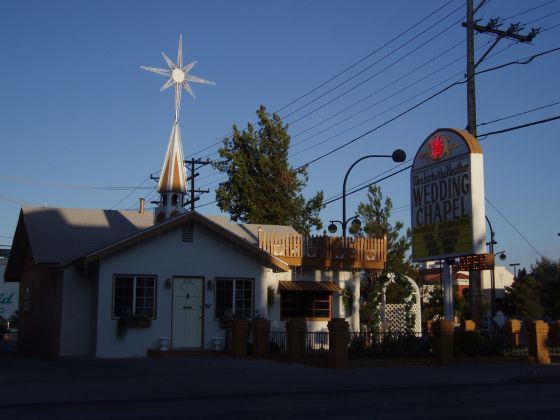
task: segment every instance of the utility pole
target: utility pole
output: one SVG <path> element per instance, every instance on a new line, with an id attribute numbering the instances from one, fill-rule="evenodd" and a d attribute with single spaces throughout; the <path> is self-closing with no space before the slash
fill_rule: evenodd
<path id="1" fill-rule="evenodd" d="M 467 131 L 477 139 L 476 96 L 475 71 L 477 66 L 481 63 L 502 39 L 512 39 L 521 42 L 531 42 L 533 38 L 537 35 L 540 29 L 531 29 L 530 33 L 526 35 L 520 35 L 519 32 L 523 29 L 520 23 L 511 24 L 509 28 L 504 31 L 499 29 L 501 22 L 500 18 L 492 19 L 485 25 L 480 25 L 475 21 L 474 17 L 477 11 L 485 4 L 487 0 L 482 0 L 475 10 L 472 0 L 466 0 L 466 22 L 462 22 L 462 26 L 466 28 L 467 64 Z M 471 314 L 471 318 L 478 323 L 482 319 L 481 306 L 481 271 L 469 271 L 469 289 L 470 293 L 469 306 Z M 474 31 L 491 34 L 497 36 L 494 42 L 475 64 Z"/>
<path id="2" fill-rule="evenodd" d="M 471 133 L 476 138 L 477 136 L 476 109 L 476 100 L 475 79 L 474 74 L 475 70 L 474 61 L 474 19 L 473 0 L 467 0 L 467 23 L 466 21 L 467 34 L 466 39 L 467 45 L 467 115 L 468 113 L 467 131 Z"/>
<path id="3" fill-rule="evenodd" d="M 499 29 L 502 24 L 500 18 L 490 19 L 486 25 L 480 25 L 475 21 L 474 16 L 478 10 L 485 4 L 487 0 L 482 0 L 478 7 L 474 10 L 473 0 L 467 0 L 466 9 L 466 21 L 461 24 L 467 31 L 466 40 L 467 38 L 467 110 L 468 116 L 467 131 L 477 138 L 476 109 L 475 71 L 478 66 L 488 55 L 502 39 L 510 39 L 525 43 L 531 42 L 540 31 L 540 28 L 532 28 L 530 32 L 526 35 L 518 34 L 523 28 L 520 23 L 512 23 L 506 31 Z M 474 31 L 495 35 L 496 38 L 494 42 L 475 64 L 474 54 Z"/>
<path id="4" fill-rule="evenodd" d="M 196 171 L 202 167 L 212 163 L 210 160 L 202 160 L 200 158 L 196 159 L 192 159 L 183 161 L 187 166 L 190 175 L 187 176 L 187 180 L 190 181 L 190 199 L 184 204 L 185 206 L 190 205 L 190 211 L 195 211 L 195 202 L 199 200 L 201 196 L 195 197 L 195 193 L 209 193 L 209 190 L 203 190 L 195 189 L 195 178 L 200 174 Z"/>

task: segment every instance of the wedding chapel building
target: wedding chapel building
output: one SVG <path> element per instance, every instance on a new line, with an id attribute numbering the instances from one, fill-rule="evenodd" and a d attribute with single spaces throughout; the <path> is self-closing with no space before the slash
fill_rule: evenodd
<path id="1" fill-rule="evenodd" d="M 344 317 L 352 330 L 359 330 L 358 300 L 360 293 L 360 279 L 364 270 L 385 268 L 387 242 L 383 239 L 302 236 L 289 226 L 236 224 L 221 216 L 207 216 L 185 209 L 187 187 L 178 117 L 180 95 L 176 96 L 175 118 L 157 188 L 159 199 L 153 212 L 146 212 L 142 201 L 139 211 L 29 207 L 21 209 L 5 274 L 6 281 L 19 282 L 19 352 L 52 357 L 74 356 L 113 357 L 144 357 L 150 349 L 159 349 L 161 337 L 169 337 L 170 349 L 212 349 L 216 339 L 225 338 L 220 320 L 239 317 L 250 319 L 261 317 L 269 319 L 273 330 L 284 330 L 286 321 L 296 318 L 306 319 L 308 331 L 326 330 L 327 322 L 334 317 Z M 187 81 L 206 82 L 187 73 L 193 66 L 182 66 L 182 53 L 169 70 L 145 68 L 171 77 L 165 86 L 175 84 L 176 92 L 184 88 L 191 94 Z M 341 298 L 344 290 L 351 300 Z"/>

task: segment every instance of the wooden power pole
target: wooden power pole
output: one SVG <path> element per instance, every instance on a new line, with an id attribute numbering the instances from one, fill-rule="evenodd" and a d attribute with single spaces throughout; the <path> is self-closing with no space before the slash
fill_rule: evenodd
<path id="1" fill-rule="evenodd" d="M 500 30 L 501 22 L 500 18 L 490 19 L 486 25 L 480 25 L 475 21 L 474 16 L 480 7 L 484 5 L 487 0 L 482 0 L 476 9 L 474 9 L 473 0 L 466 0 L 466 22 L 462 22 L 462 26 L 466 28 L 467 64 L 467 131 L 477 138 L 476 95 L 475 72 L 476 68 L 488 55 L 497 44 L 503 39 L 512 39 L 521 42 L 531 42 L 534 37 L 538 34 L 539 29 L 531 29 L 530 33 L 526 35 L 520 35 L 519 33 L 522 28 L 520 23 L 511 24 L 507 30 Z M 477 322 L 480 322 L 482 317 L 481 304 L 481 271 L 469 270 L 469 306 L 471 318 Z M 475 64 L 474 43 L 474 31 L 481 33 L 487 33 L 497 36 L 494 42 L 480 58 Z"/>
<path id="2" fill-rule="evenodd" d="M 197 192 L 200 194 L 209 192 L 209 190 L 205 190 L 195 189 L 195 179 L 199 174 L 197 170 L 206 165 L 211 164 L 211 160 L 202 160 L 200 158 L 196 159 L 185 160 L 184 163 L 188 165 L 189 174 L 187 178 L 191 185 L 190 188 L 190 199 L 185 204 L 185 206 L 190 205 L 190 211 L 195 211 L 195 202 L 199 200 L 200 196 L 195 196 Z"/>

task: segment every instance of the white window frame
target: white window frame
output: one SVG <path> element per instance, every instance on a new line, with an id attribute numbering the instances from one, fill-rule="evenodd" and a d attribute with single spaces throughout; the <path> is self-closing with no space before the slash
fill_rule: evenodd
<path id="1" fill-rule="evenodd" d="M 152 315 L 148 317 L 153 320 L 157 318 L 157 276 L 148 274 L 113 274 L 113 285 L 112 302 L 111 313 L 112 319 L 120 319 L 120 316 L 115 315 L 115 305 L 116 289 L 117 279 L 122 278 L 132 278 L 133 282 L 132 289 L 132 311 L 131 315 L 136 313 L 137 307 L 137 288 L 138 290 L 137 282 L 139 278 L 149 279 L 153 280 L 153 287 L 146 287 L 146 289 L 152 289 L 153 291 L 152 300 L 153 298 L 152 309 Z"/>
<path id="2" fill-rule="evenodd" d="M 216 320 L 223 319 L 232 318 L 236 318 L 236 298 L 237 290 L 236 281 L 247 281 L 251 283 L 250 313 L 248 319 L 253 319 L 255 300 L 255 282 L 253 278 L 227 278 L 215 278 L 214 297 L 214 316 Z M 218 301 L 217 297 L 218 291 L 218 283 L 223 281 L 226 282 L 231 282 L 233 286 L 232 288 L 231 311 L 232 313 L 228 315 L 222 317 L 217 315 L 218 307 Z"/>

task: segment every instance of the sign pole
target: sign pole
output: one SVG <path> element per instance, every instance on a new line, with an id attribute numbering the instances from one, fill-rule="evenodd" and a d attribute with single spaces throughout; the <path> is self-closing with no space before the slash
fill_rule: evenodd
<path id="1" fill-rule="evenodd" d="M 449 263 L 453 261 L 445 258 L 443 264 L 442 270 L 443 268 L 443 305 L 444 319 L 452 322 L 454 321 L 453 312 L 453 292 L 452 269 L 452 264 Z"/>

